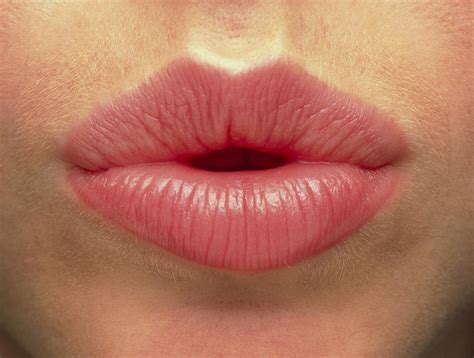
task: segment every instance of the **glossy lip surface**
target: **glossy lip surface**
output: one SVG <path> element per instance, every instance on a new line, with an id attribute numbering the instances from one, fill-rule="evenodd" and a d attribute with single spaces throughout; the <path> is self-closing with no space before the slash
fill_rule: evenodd
<path id="1" fill-rule="evenodd" d="M 399 176 L 392 164 L 406 152 L 406 146 L 401 132 L 392 120 L 373 107 L 330 87 L 294 64 L 283 61 L 276 61 L 238 75 L 233 75 L 221 70 L 186 58 L 174 62 L 131 92 L 123 94 L 109 104 L 96 107 L 88 118 L 71 131 L 62 147 L 66 160 L 75 166 L 67 174 L 67 183 L 79 200 L 120 226 L 174 254 L 200 264 L 222 269 L 244 272 L 258 272 L 292 265 L 317 254 L 349 236 L 370 220 L 389 199 L 397 187 Z M 190 158 L 230 147 L 239 147 L 280 154 L 287 161 L 284 165 L 265 170 L 224 172 L 207 171 L 189 165 Z"/>

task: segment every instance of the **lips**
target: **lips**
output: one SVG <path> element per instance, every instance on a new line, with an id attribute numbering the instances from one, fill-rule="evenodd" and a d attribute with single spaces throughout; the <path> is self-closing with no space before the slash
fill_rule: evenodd
<path id="1" fill-rule="evenodd" d="M 407 151 L 403 135 L 391 119 L 374 107 L 334 89 L 290 62 L 276 61 L 241 74 L 233 75 L 214 67 L 184 59 L 175 61 L 134 90 L 119 96 L 109 104 L 97 106 L 88 117 L 70 132 L 62 149 L 66 160 L 74 165 L 65 178 L 78 200 L 119 226 L 173 254 L 206 266 L 242 272 L 258 272 L 289 266 L 318 254 L 348 237 L 369 221 L 385 204 L 396 190 L 400 175 L 394 165 Z"/>

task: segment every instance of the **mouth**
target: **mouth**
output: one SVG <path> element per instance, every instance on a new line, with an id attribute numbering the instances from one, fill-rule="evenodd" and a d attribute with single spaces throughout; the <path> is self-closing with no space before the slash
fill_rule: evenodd
<path id="1" fill-rule="evenodd" d="M 238 75 L 232 75 L 217 68 L 186 59 L 174 62 L 132 91 L 119 96 L 109 104 L 97 106 L 90 115 L 69 133 L 62 148 L 66 161 L 74 165 L 66 176 L 67 187 L 71 189 L 78 201 L 139 238 L 156 245 L 172 254 L 205 266 L 240 272 L 259 272 L 291 266 L 316 255 L 349 237 L 374 217 L 384 206 L 396 190 L 400 175 L 394 164 L 407 152 L 403 135 L 392 119 L 374 107 L 331 87 L 292 63 L 276 61 Z"/>

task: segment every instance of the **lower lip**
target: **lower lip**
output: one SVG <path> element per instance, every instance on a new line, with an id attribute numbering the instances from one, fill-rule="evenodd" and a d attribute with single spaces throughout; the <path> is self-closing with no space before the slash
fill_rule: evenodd
<path id="1" fill-rule="evenodd" d="M 155 244 L 176 255 L 200 264 L 221 269 L 243 272 L 258 272 L 290 266 L 319 253 L 347 238 L 370 220 L 384 206 L 396 189 L 399 179 L 398 172 L 389 165 L 376 169 L 365 169 L 351 164 L 294 162 L 275 168 L 257 171 L 227 172 L 212 172 L 173 162 L 110 168 L 104 171 L 92 172 L 81 169 L 73 170 L 68 177 L 69 183 L 79 198 L 86 204 L 114 222 L 134 233 L 139 237 Z"/>

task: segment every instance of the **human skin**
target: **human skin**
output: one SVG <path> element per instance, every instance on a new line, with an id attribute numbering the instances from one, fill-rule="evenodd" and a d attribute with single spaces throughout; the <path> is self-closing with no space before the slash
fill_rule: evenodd
<path id="1" fill-rule="evenodd" d="M 38 357 L 214 356 L 219 355 L 271 356 L 372 357 L 455 356 L 472 352 L 469 333 L 474 295 L 472 256 L 474 232 L 474 127 L 472 111 L 472 2 L 293 1 L 95 2 L 4 2 L 0 3 L 0 199 L 0 333 L 0 354 L 23 351 Z M 317 256 L 289 268 L 249 275 L 211 269 L 182 260 L 156 247 L 139 242 L 130 234 L 68 198 L 62 185 L 67 168 L 58 151 L 58 142 L 99 103 L 107 102 L 124 91 L 132 88 L 173 60 L 187 56 L 236 72 L 249 69 L 272 58 L 288 58 L 334 87 L 354 95 L 392 115 L 405 134 L 411 153 L 401 165 L 402 183 L 392 200 L 372 221 L 346 241 Z"/>

